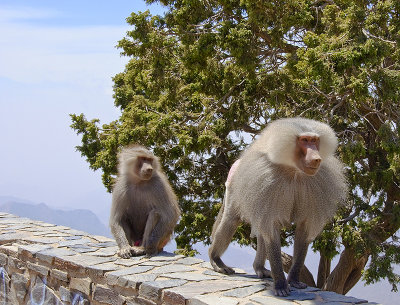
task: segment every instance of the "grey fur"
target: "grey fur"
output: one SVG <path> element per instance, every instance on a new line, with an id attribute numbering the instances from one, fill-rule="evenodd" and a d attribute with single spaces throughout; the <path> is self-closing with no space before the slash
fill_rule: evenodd
<path id="1" fill-rule="evenodd" d="M 141 146 L 135 145 L 124 148 L 119 155 L 119 164 L 118 169 L 119 173 L 113 188 L 112 197 L 112 204 L 109 224 L 112 232 L 120 249 L 119 256 L 126 258 L 132 256 L 147 254 L 152 255 L 160 251 L 165 244 L 169 239 L 180 215 L 177 199 L 166 177 L 159 164 L 158 158 L 145 148 Z M 138 169 L 139 157 L 152 159 L 150 165 L 145 163 Z M 142 175 L 142 169 L 152 172 L 151 178 L 144 179 Z M 134 246 L 134 242 L 141 243 L 141 245 Z M 148 168 L 152 166 L 152 171 Z"/>
<path id="2" fill-rule="evenodd" d="M 306 284 L 299 282 L 299 273 L 304 261 L 309 243 L 320 233 L 325 225 L 335 214 L 339 205 L 345 202 L 347 193 L 347 186 L 344 174 L 344 166 L 334 155 L 337 145 L 337 139 L 332 129 L 326 124 L 312 120 L 300 118 L 289 118 L 275 121 L 269 124 L 259 137 L 241 156 L 237 168 L 228 181 L 223 205 L 213 227 L 212 244 L 209 250 L 210 262 L 216 271 L 228 274 L 234 273 L 233 269 L 225 265 L 220 258 L 227 248 L 238 225 L 242 221 L 251 224 L 252 234 L 257 237 L 257 254 L 253 265 L 256 273 L 260 277 L 267 277 L 271 274 L 264 266 L 266 258 L 269 258 L 275 285 L 276 295 L 285 296 L 289 294 L 288 282 L 293 286 L 299 288 L 305 288 Z M 319 151 L 322 159 L 319 169 L 314 176 L 307 175 L 296 167 L 294 160 L 296 141 L 299 136 L 309 134 L 319 136 L 320 142 Z M 280 230 L 292 224 L 296 224 L 293 264 L 286 281 L 283 271 L 281 256 Z"/>

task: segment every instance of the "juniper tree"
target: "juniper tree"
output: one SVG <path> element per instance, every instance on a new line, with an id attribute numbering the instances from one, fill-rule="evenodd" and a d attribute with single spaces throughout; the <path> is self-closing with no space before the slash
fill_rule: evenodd
<path id="1" fill-rule="evenodd" d="M 180 200 L 182 218 L 176 229 L 178 247 L 183 253 L 194 254 L 191 245 L 199 241 L 209 244 L 211 227 L 221 205 L 226 177 L 230 167 L 239 154 L 270 121 L 282 117 L 302 116 L 328 122 L 335 130 L 340 140 L 339 155 L 345 163 L 350 190 L 349 203 L 330 224 L 313 244 L 313 249 L 321 254 L 316 283 L 308 270 L 303 270 L 309 284 L 344 294 L 350 290 L 364 274 L 367 284 L 386 277 L 395 289 L 400 277 L 393 273 L 392 265 L 400 262 L 399 241 L 397 235 L 400 225 L 400 27 L 400 1 L 312 0 L 261 1 L 243 0 L 170 0 L 152 1 L 147 3 L 159 2 L 165 6 L 166 14 L 153 16 L 149 11 L 132 13 L 127 19 L 132 28 L 118 44 L 123 55 L 130 59 L 124 70 L 113 78 L 115 106 L 121 110 L 121 118 L 101 125 L 98 119 L 89 120 L 82 114 L 72 116 L 72 128 L 82 136 L 82 144 L 77 148 L 93 170 L 102 170 L 104 186 L 110 191 L 116 172 L 116 153 L 121 146 L 134 142 L 149 147 L 159 156 Z M 240 244 L 253 245 L 248 226 L 242 225 L 233 238 Z M 283 240 L 290 244 L 292 233 L 290 229 L 282 233 Z M 341 254 L 337 266 L 331 266 L 332 257 Z M 287 269 L 291 258 L 284 254 Z"/>

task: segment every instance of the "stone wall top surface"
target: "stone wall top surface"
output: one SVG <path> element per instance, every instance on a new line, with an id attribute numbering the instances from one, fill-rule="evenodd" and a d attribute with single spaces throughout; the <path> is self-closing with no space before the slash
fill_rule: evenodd
<path id="1" fill-rule="evenodd" d="M 0 298 L 11 304 L 38 304 L 37 299 L 41 299 L 43 304 L 108 304 L 123 305 L 144 304 L 148 305 L 163 304 L 199 305 L 204 304 L 239 305 L 273 305 L 300 305 L 374 304 L 357 298 L 344 296 L 310 287 L 302 290 L 293 289 L 289 297 L 279 298 L 273 295 L 271 279 L 261 280 L 238 269 L 235 275 L 228 276 L 214 272 L 210 264 L 200 259 L 164 252 L 149 258 L 143 256 L 126 259 L 119 258 L 116 254 L 118 248 L 114 240 L 103 236 L 96 236 L 66 227 L 18 217 L 10 214 L 0 213 L 0 285 L 5 287 L 0 293 Z"/>

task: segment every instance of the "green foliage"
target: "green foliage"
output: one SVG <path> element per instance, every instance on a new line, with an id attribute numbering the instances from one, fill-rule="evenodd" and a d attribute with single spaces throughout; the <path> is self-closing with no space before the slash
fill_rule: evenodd
<path id="1" fill-rule="evenodd" d="M 372 259 L 365 276 L 368 283 L 386 276 L 395 287 L 400 278 L 392 273 L 391 265 L 399 262 L 399 246 L 396 234 L 400 226 L 400 125 L 400 2 L 395 0 L 275 1 L 223 0 L 194 1 L 184 0 L 161 0 L 167 11 L 164 16 L 153 16 L 148 12 L 132 13 L 127 22 L 133 27 L 118 45 L 124 55 L 130 58 L 125 70 L 114 77 L 115 106 L 122 110 L 120 119 L 100 127 L 98 119 L 89 121 L 82 115 L 72 115 L 72 128 L 82 136 L 82 145 L 76 147 L 94 170 L 102 169 L 104 185 L 110 190 L 116 173 L 116 153 L 121 146 L 134 142 L 147 146 L 159 156 L 179 198 L 183 214 L 177 229 L 177 243 L 183 253 L 194 254 L 190 246 L 199 241 L 209 243 L 210 232 L 224 193 L 224 182 L 231 165 L 254 136 L 270 121 L 282 117 L 299 115 L 327 122 L 336 130 L 340 141 L 339 155 L 346 164 L 350 194 L 349 203 L 314 243 L 314 249 L 331 258 L 337 254 L 340 247 L 351 247 L 357 255 L 368 254 Z M 251 244 L 249 226 L 243 225 L 237 232 L 235 240 L 243 244 Z M 289 229 L 282 236 L 292 236 Z"/>

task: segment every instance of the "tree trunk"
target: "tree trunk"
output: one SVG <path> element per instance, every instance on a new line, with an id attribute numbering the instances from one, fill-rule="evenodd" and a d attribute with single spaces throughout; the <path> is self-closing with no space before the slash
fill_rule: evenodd
<path id="1" fill-rule="evenodd" d="M 305 283 L 309 286 L 316 287 L 316 284 L 312 274 L 304 264 L 300 272 L 300 281 Z M 281 252 L 281 256 L 282 260 L 283 268 L 286 273 L 288 273 L 292 264 L 292 256 L 283 252 Z"/>
<path id="2" fill-rule="evenodd" d="M 331 262 L 331 260 L 321 253 L 320 256 L 320 260 L 318 270 L 317 282 L 317 286 L 318 288 L 322 288 L 330 274 Z"/>
<path id="3" fill-rule="evenodd" d="M 339 262 L 327 279 L 323 286 L 323 290 L 333 291 L 344 295 L 358 282 L 361 277 L 362 270 L 363 270 L 369 258 L 369 254 L 365 254 L 360 257 L 356 257 L 354 251 L 350 248 L 345 248 L 345 249 L 340 256 Z"/>

